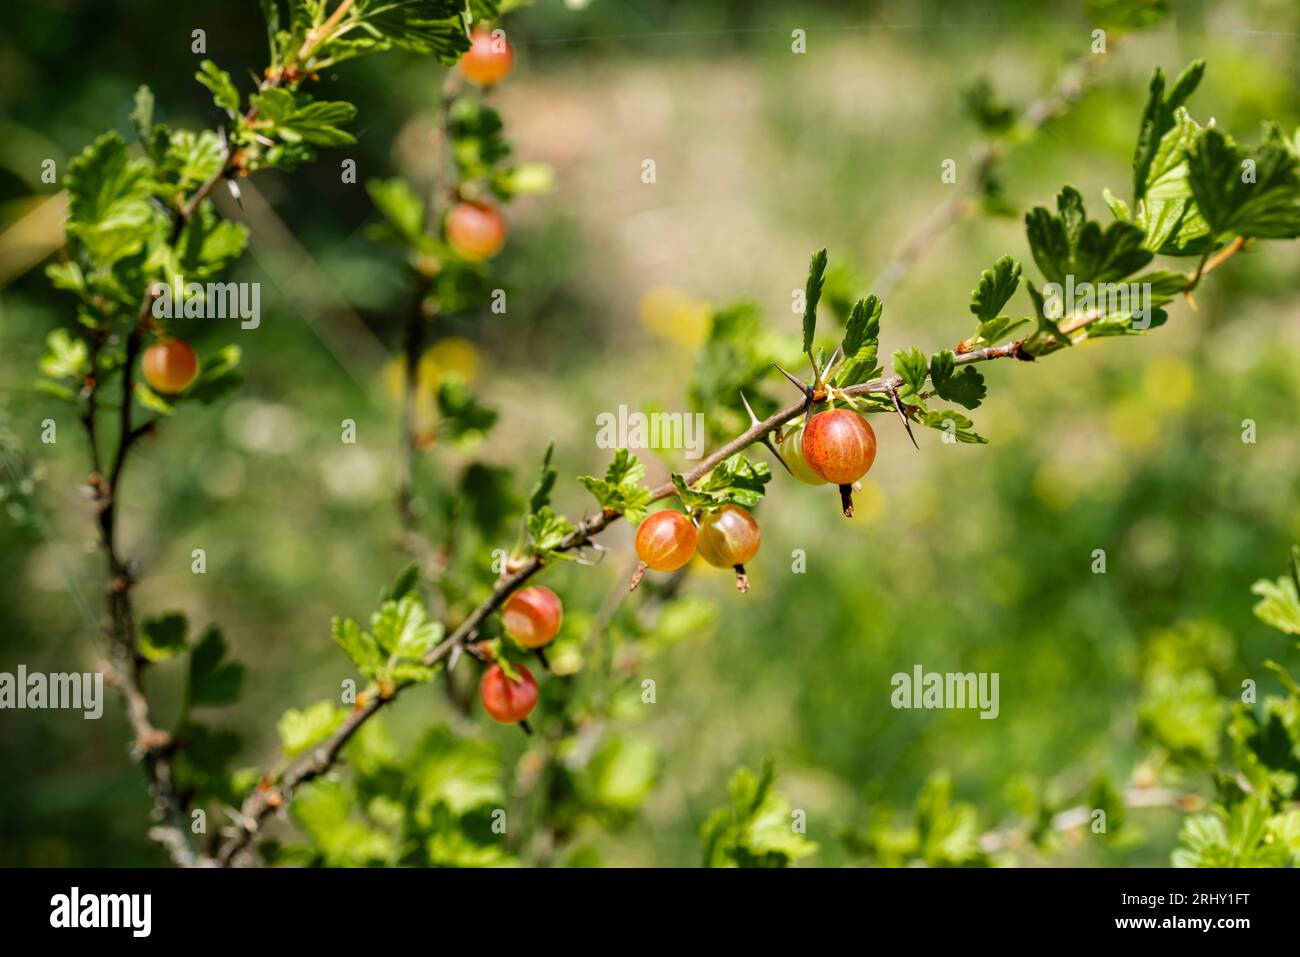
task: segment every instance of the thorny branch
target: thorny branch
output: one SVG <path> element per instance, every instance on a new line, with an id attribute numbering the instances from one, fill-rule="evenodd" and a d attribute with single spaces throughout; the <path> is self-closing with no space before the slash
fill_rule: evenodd
<path id="1" fill-rule="evenodd" d="M 82 421 L 90 449 L 91 471 L 89 482 L 96 504 L 100 548 L 107 562 L 107 615 L 103 626 L 110 653 L 109 679 L 123 697 L 134 737 L 133 754 L 145 770 L 159 824 L 150 830 L 150 837 L 165 846 L 176 865 L 193 866 L 210 862 L 194 848 L 183 799 L 176 791 L 172 763 L 179 744 L 154 722 L 142 679 L 146 663 L 139 651 L 131 589 L 137 580 L 130 562 L 123 557 L 118 534 L 118 505 L 129 454 L 139 439 L 155 430 L 156 421 L 134 424 L 135 368 L 151 323 L 152 309 L 160 291 L 155 285 L 145 293 L 126 344 L 119 401 L 117 442 L 107 474 L 103 474 L 98 435 L 98 378 L 90 380 L 85 391 L 86 406 Z M 234 156 L 228 148 L 219 169 L 174 211 L 169 242 L 175 244 L 210 192 L 236 169 Z M 279 85 L 279 77 L 263 80 L 262 88 Z"/>
<path id="2" fill-rule="evenodd" d="M 322 745 L 292 761 L 275 782 L 266 781 L 245 800 L 232 832 L 216 854 L 217 862 L 225 867 L 236 863 L 269 815 L 289 802 L 298 788 L 330 770 L 357 729 L 406 688 L 411 684 L 395 685 L 391 694 L 359 700 L 354 711 Z M 466 617 L 450 635 L 423 657 L 426 666 L 440 665 L 456 648 L 474 641 L 482 624 L 517 590 L 544 567 L 544 558 L 535 554 L 520 561 L 495 582 L 491 594 Z M 806 398 L 769 415 L 708 455 L 684 476 L 688 485 L 700 480 L 721 463 L 762 440 L 809 410 Z M 553 551 L 563 553 L 579 549 L 622 516 L 618 511 L 604 510 L 586 517 Z M 1034 359 L 1023 351 L 1024 339 L 955 355 L 956 366 L 1005 358 Z M 893 394 L 904 384 L 901 376 L 894 374 L 840 390 L 842 395 Z M 1234 243 L 1199 272 L 1188 277 L 1188 287 L 1240 251 L 1245 245 Z M 1067 337 L 1083 331 L 1099 315 L 1082 316 L 1060 328 Z M 672 481 L 651 490 L 652 502 L 677 494 Z M 1065 347 L 1057 343 L 1050 343 L 1039 356 Z"/>

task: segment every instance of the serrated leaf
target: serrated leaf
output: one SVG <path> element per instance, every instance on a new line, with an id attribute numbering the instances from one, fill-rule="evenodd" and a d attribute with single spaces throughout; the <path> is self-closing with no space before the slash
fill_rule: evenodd
<path id="1" fill-rule="evenodd" d="M 240 111 L 240 95 L 229 73 L 219 68 L 212 60 L 201 60 L 199 71 L 195 75 L 196 80 L 213 94 L 214 103 L 232 117 Z"/>
<path id="2" fill-rule="evenodd" d="M 371 618 L 371 631 L 380 650 L 394 659 L 419 660 L 442 639 L 443 629 L 442 624 L 429 620 L 421 599 L 409 594 L 397 601 L 385 601 Z"/>
<path id="3" fill-rule="evenodd" d="M 389 233 L 382 237 L 412 248 L 420 248 L 425 241 L 426 205 L 405 180 L 398 177 L 387 179 L 372 179 L 366 183 L 367 192 L 378 211 L 383 215 L 389 228 Z"/>
<path id="4" fill-rule="evenodd" d="M 554 552 L 576 528 L 565 518 L 556 514 L 548 504 L 529 514 L 527 525 L 528 534 L 534 551 L 544 557 L 569 557 L 564 553 Z"/>
<path id="5" fill-rule="evenodd" d="M 373 636 L 363 631 L 357 623 L 350 619 L 335 617 L 331 621 L 333 639 L 362 673 L 368 677 L 373 677 L 381 668 L 385 659 Z"/>
<path id="6" fill-rule="evenodd" d="M 252 95 L 249 103 L 259 112 L 254 125 L 262 133 L 275 136 L 289 144 L 303 143 L 317 146 L 334 147 L 355 143 L 355 136 L 340 128 L 354 119 L 357 110 L 353 104 L 343 101 L 316 101 L 309 94 L 292 92 L 284 88 L 272 87 Z"/>
<path id="7" fill-rule="evenodd" d="M 188 701 L 194 706 L 230 704 L 238 698 L 245 671 L 244 665 L 226 659 L 227 644 L 220 630 L 214 626 L 209 628 L 191 651 L 187 690 Z"/>
<path id="8" fill-rule="evenodd" d="M 929 365 L 924 353 L 918 348 L 914 347 L 909 350 L 897 350 L 892 357 L 892 365 L 895 373 L 901 377 L 904 385 L 914 393 L 918 394 L 922 391 L 929 373 Z"/>
<path id="9" fill-rule="evenodd" d="M 824 284 L 828 258 L 826 249 L 822 248 L 812 255 L 805 287 L 805 305 L 802 322 L 803 350 L 806 354 L 811 352 L 816 325 L 816 312 Z"/>
<path id="10" fill-rule="evenodd" d="M 697 481 L 694 488 L 688 486 L 683 475 L 673 473 L 672 479 L 680 500 L 684 506 L 709 510 L 730 504 L 752 509 L 761 501 L 765 485 L 771 480 L 771 472 L 767 465 L 750 461 L 742 454 L 737 454 L 721 463 L 705 476 Z"/>
<path id="11" fill-rule="evenodd" d="M 643 519 L 651 502 L 651 492 L 640 485 L 645 473 L 645 468 L 634 455 L 622 448 L 616 451 L 603 480 L 590 476 L 580 476 L 579 480 L 596 498 L 601 508 L 622 514 L 627 521 L 635 525 Z"/>
<path id="12" fill-rule="evenodd" d="M 40 360 L 39 367 L 42 374 L 52 379 L 70 379 L 79 381 L 91 372 L 88 345 L 84 340 L 72 337 L 68 331 L 62 328 L 51 331 L 46 338 L 48 352 Z"/>
<path id="13" fill-rule="evenodd" d="M 347 711 L 336 707 L 328 700 L 322 700 L 304 709 L 288 709 L 276 723 L 283 753 L 289 758 L 308 751 L 327 740 L 346 718 Z"/>
<path id="14" fill-rule="evenodd" d="M 999 314 L 1018 288 L 1022 270 L 1021 265 L 1009 256 L 1003 256 L 989 269 L 984 271 L 976 288 L 972 290 L 970 310 L 982 324 L 998 321 Z"/>
<path id="15" fill-rule="evenodd" d="M 1094 284 L 1117 281 L 1134 273 L 1149 263 L 1155 254 L 1142 246 L 1146 236 L 1139 227 L 1123 222 L 1113 222 L 1103 230 L 1099 223 L 1087 219 L 1082 197 L 1073 187 L 1065 186 L 1057 198 L 1058 213 L 1054 217 L 1046 208 L 1036 207 L 1026 215 L 1026 233 L 1035 261 L 1046 279 L 1063 287 L 1071 277 L 1075 286 L 1085 282 Z"/>
<path id="16" fill-rule="evenodd" d="M 1191 63 L 1176 80 L 1168 95 L 1164 93 L 1165 77 L 1159 66 L 1154 69 L 1149 86 L 1149 95 L 1140 123 L 1133 163 L 1134 173 L 1134 195 L 1136 200 L 1146 196 L 1151 167 L 1159 150 L 1162 139 L 1174 127 L 1176 111 L 1198 86 L 1204 74 L 1205 63 L 1202 59 Z"/>
<path id="17" fill-rule="evenodd" d="M 1281 139 L 1280 131 L 1248 154 L 1217 129 L 1205 130 L 1188 156 L 1189 181 L 1197 206 L 1217 239 L 1232 235 L 1262 238 L 1295 238 L 1300 235 L 1300 161 Z M 1248 175 L 1249 164 L 1253 164 L 1253 175 Z"/>
<path id="18" fill-rule="evenodd" d="M 863 349 L 870 347 L 874 349 L 879 337 L 881 319 L 883 308 L 882 304 L 875 295 L 870 295 L 866 300 L 860 299 L 855 302 L 846 323 L 846 329 L 841 346 L 844 357 L 848 360 L 856 358 Z"/>
<path id="19" fill-rule="evenodd" d="M 171 612 L 163 615 L 145 619 L 140 625 L 138 649 L 140 655 L 151 662 L 160 662 L 177 654 L 185 649 L 188 629 L 188 620 L 184 614 L 177 612 Z"/>
<path id="20" fill-rule="evenodd" d="M 529 514 L 536 513 L 549 504 L 550 495 L 558 476 L 558 470 L 551 464 L 556 442 L 552 439 L 549 443 L 539 470 L 539 474 L 530 494 L 528 508 Z"/>
<path id="21" fill-rule="evenodd" d="M 955 368 L 955 355 L 950 351 L 946 350 L 935 355 L 930 361 L 930 378 L 938 395 L 942 398 L 958 403 L 970 409 L 978 408 L 987 393 L 983 375 L 971 365 L 962 366 L 959 370 Z"/>
<path id="22" fill-rule="evenodd" d="M 470 436 L 482 436 L 491 430 L 498 418 L 498 412 L 481 404 L 467 385 L 457 378 L 445 378 L 439 385 L 436 398 L 440 419 L 440 429 L 448 437 L 454 440 L 460 440 Z"/>

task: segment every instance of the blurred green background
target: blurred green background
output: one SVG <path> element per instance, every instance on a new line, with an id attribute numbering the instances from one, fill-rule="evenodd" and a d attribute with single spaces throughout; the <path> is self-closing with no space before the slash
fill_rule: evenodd
<path id="1" fill-rule="evenodd" d="M 1217 622 L 1236 651 L 1222 689 L 1249 677 L 1271 689 L 1263 658 L 1289 659 L 1277 636 L 1251 616 L 1250 582 L 1277 574 L 1299 532 L 1300 268 L 1293 243 L 1236 258 L 1149 338 L 1100 343 L 1040 363 L 985 366 L 991 397 L 973 416 L 990 446 L 946 445 L 931 431 L 915 451 L 895 423 L 879 419 L 880 452 L 851 523 L 840 518 L 834 494 L 776 476 L 757 514 L 765 536 L 747 597 L 709 568 L 688 576 L 674 612 L 649 616 L 646 655 L 619 657 L 619 621 L 598 639 L 636 680 L 655 679 L 658 703 L 615 708 L 613 722 L 656 755 L 654 785 L 628 820 L 581 833 L 583 852 L 606 864 L 695 865 L 701 825 L 736 765 L 773 757 L 825 865 L 854 860 L 842 832 L 911 803 L 929 775 L 943 768 L 992 827 L 1009 814 L 1015 788 L 1106 770 L 1120 783 L 1152 756 L 1135 719 L 1141 661 L 1152 635 L 1186 620 Z M 1015 106 L 1035 100 L 1088 45 L 1091 26 L 1078 3 L 691 3 L 541 2 L 510 15 L 516 74 L 494 96 L 521 159 L 552 164 L 558 189 L 510 207 L 511 239 L 498 264 L 509 312 L 479 311 L 445 323 L 429 372 L 455 367 L 502 417 L 489 441 L 473 449 L 433 447 L 420 461 L 431 490 L 452 481 L 469 457 L 510 468 L 523 495 L 550 436 L 557 441 L 557 508 L 575 517 L 591 505 L 573 476 L 602 472 L 609 453 L 595 447 L 596 415 L 622 406 L 679 410 L 711 307 L 751 298 L 780 332 L 797 329 L 789 300 L 817 246 L 871 282 L 909 230 L 949 195 L 938 164 L 956 158 L 960 178 L 981 135 L 962 111 L 962 91 L 981 75 Z M 393 502 L 399 432 L 396 355 L 410 293 L 401 262 L 362 234 L 376 217 L 362 186 L 339 185 L 339 162 L 355 158 L 360 176 L 428 177 L 440 79 L 438 67 L 399 55 L 346 64 L 319 84 L 358 103 L 357 143 L 295 174 L 256 178 L 244 207 L 254 240 L 232 278 L 263 282 L 261 329 L 214 323 L 194 338 L 201 354 L 233 340 L 243 348 L 246 385 L 222 406 L 185 409 L 132 463 L 122 521 L 126 551 L 141 563 L 140 610 L 183 609 L 197 628 L 216 620 L 249 670 L 242 703 L 222 717 L 246 736 L 242 765 L 268 764 L 279 713 L 335 694 L 348 666 L 329 638 L 330 615 L 367 616 L 378 590 L 405 564 Z M 84 450 L 73 413 L 30 387 L 48 330 L 71 321 L 71 306 L 20 248 L 56 187 L 39 182 L 42 159 L 65 163 L 108 125 L 127 131 L 132 91 L 148 82 L 172 125 L 212 123 L 210 97 L 192 80 L 191 30 L 206 29 L 209 56 L 240 78 L 262 66 L 264 39 L 254 0 L 22 0 L 8 7 L 0 57 L 0 228 L 9 231 L 0 297 L 0 423 L 34 470 L 34 506 L 6 502 L 17 521 L 0 522 L 0 670 L 83 671 L 97 662 L 100 559 L 93 553 Z M 1128 194 L 1132 145 L 1152 65 L 1174 74 L 1196 56 L 1210 64 L 1191 111 L 1254 141 L 1261 119 L 1300 122 L 1300 9 L 1290 0 L 1174 3 L 1170 24 L 1123 39 L 1081 102 L 1008 159 L 1001 176 L 1017 210 L 1048 203 L 1066 181 L 1079 187 L 1093 216 L 1107 222 L 1101 188 Z M 148 807 L 119 703 L 111 696 L 102 722 L 54 711 L 0 715 L 0 864 L 149 864 L 165 858 L 146 838 Z M 1005 252 L 1029 264 L 1020 219 L 966 218 L 938 240 L 885 305 L 881 349 L 950 347 L 973 329 L 965 303 L 982 270 Z M 514 729 L 459 715 L 438 685 L 405 695 L 388 717 L 395 736 L 409 742 L 435 719 L 502 748 L 509 801 L 523 804 L 532 743 Z M 1000 672 L 1002 714 L 893 710 L 889 676 L 919 663 L 928 670 Z M 564 596 L 568 638 L 580 639 L 629 568 L 631 531 L 620 524 L 604 536 L 605 562 L 550 570 L 545 582 Z M 1179 815 L 1155 810 L 1135 818 L 1142 840 L 1069 849 L 1068 863 L 1166 865 Z M 337 442 L 343 418 L 359 423 L 358 446 Z M 649 457 L 654 484 L 683 462 Z M 791 29 L 808 30 L 808 53 L 790 53 Z M 39 444 L 44 418 L 58 421 L 58 443 Z M 190 574 L 193 548 L 207 550 L 207 575 Z M 792 574 L 792 549 L 806 550 L 807 573 Z M 656 161 L 656 183 L 641 183 L 642 160 Z M 1097 548 L 1107 551 L 1107 574 L 1091 574 Z M 1242 443 L 1243 419 L 1257 423 L 1258 442 Z M 163 714 L 176 689 L 159 677 Z"/>

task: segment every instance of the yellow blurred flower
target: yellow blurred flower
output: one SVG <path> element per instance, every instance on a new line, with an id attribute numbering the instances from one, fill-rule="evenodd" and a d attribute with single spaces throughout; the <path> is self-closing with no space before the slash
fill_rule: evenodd
<path id="1" fill-rule="evenodd" d="M 428 349 L 421 357 L 418 368 L 417 401 L 421 407 L 432 402 L 433 396 L 444 377 L 451 376 L 467 383 L 472 382 L 478 372 L 479 359 L 475 346 L 467 340 L 457 337 L 449 337 L 440 340 Z M 402 401 L 405 389 L 404 360 L 399 355 L 386 363 L 381 374 L 384 387 L 394 401 Z"/>
<path id="2" fill-rule="evenodd" d="M 706 337 L 712 309 L 709 303 L 695 299 L 672 287 L 658 287 L 649 291 L 643 296 L 639 308 L 639 318 L 642 324 L 658 336 L 690 348 L 698 347 Z"/>

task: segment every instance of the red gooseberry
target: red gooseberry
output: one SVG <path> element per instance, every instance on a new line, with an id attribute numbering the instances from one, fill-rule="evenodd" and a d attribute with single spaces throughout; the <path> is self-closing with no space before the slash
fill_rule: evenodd
<path id="1" fill-rule="evenodd" d="M 511 71 L 514 59 L 514 52 L 503 30 L 489 30 L 483 27 L 476 27 L 471 34 L 471 46 L 458 63 L 460 71 L 465 78 L 478 86 L 491 87 L 504 79 Z"/>
<path id="2" fill-rule="evenodd" d="M 514 592 L 506 602 L 502 610 L 503 625 L 507 634 L 522 647 L 533 649 L 543 647 L 554 639 L 560 628 L 562 617 L 562 603 L 554 592 L 544 586 L 533 586 Z"/>
<path id="3" fill-rule="evenodd" d="M 811 485 L 824 485 L 828 482 L 812 470 L 804 457 L 802 445 L 803 441 L 803 421 L 797 421 L 787 425 L 778 441 L 778 452 L 791 475 L 799 481 Z"/>
<path id="4" fill-rule="evenodd" d="M 490 259 L 498 253 L 504 245 L 506 237 L 506 227 L 503 217 L 495 208 L 485 203 L 473 201 L 463 201 L 455 204 L 447 214 L 445 225 L 447 240 L 458 253 L 467 259 L 478 261 Z"/>
<path id="5" fill-rule="evenodd" d="M 192 347 L 182 340 L 161 337 L 146 349 L 142 362 L 144 378 L 151 387 L 158 392 L 169 395 L 181 393 L 194 381 L 198 372 L 198 358 Z"/>
<path id="6" fill-rule="evenodd" d="M 483 674 L 480 685 L 480 697 L 485 709 L 492 718 L 501 723 L 512 724 L 524 721 L 533 710 L 538 700 L 538 687 L 533 675 L 520 663 L 511 665 L 520 677 L 519 681 L 512 680 L 498 664 L 492 664 Z"/>
<path id="7" fill-rule="evenodd" d="M 666 509 L 654 513 L 644 518 L 636 530 L 635 547 L 640 563 L 633 576 L 629 590 L 635 590 L 647 568 L 657 571 L 670 572 L 678 570 L 687 564 L 695 553 L 697 541 L 697 533 L 694 525 L 686 515 L 672 509 Z"/>
<path id="8" fill-rule="evenodd" d="M 877 445 L 874 430 L 862 416 L 848 409 L 832 409 L 815 414 L 804 427 L 802 443 L 803 456 L 810 469 L 828 482 L 839 485 L 844 513 L 847 517 L 853 516 L 852 485 L 869 471 L 874 461 Z"/>
<path id="9" fill-rule="evenodd" d="M 714 511 L 707 513 L 701 518 L 697 541 L 699 553 L 710 564 L 720 568 L 733 567 L 736 572 L 738 589 L 743 592 L 748 591 L 748 581 L 743 565 L 755 556 L 760 547 L 760 532 L 756 521 L 748 511 L 734 504 L 728 504 Z"/>

